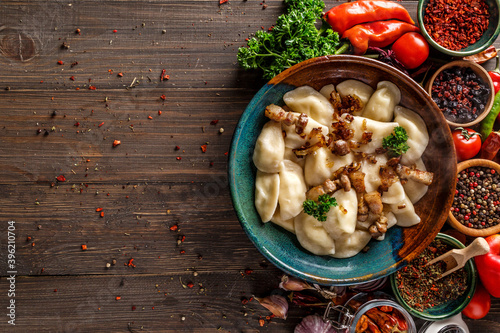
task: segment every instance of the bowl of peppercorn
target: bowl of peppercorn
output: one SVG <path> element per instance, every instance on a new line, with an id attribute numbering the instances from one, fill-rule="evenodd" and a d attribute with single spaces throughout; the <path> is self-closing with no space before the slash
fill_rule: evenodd
<path id="1" fill-rule="evenodd" d="M 500 165 L 490 160 L 482 159 L 473 159 L 459 163 L 457 167 L 457 182 L 454 199 L 449 215 L 448 221 L 451 226 L 463 234 L 474 237 L 485 237 L 500 232 Z"/>
<path id="2" fill-rule="evenodd" d="M 445 54 L 457 57 L 462 57 L 472 55 L 480 52 L 491 46 L 500 34 L 499 14 L 500 0 L 464 0 L 451 2 L 444 0 L 419 0 L 417 11 L 417 17 L 419 26 L 423 35 L 432 47 Z"/>
<path id="3" fill-rule="evenodd" d="M 428 81 L 426 85 L 426 89 L 431 97 L 443 114 L 448 124 L 452 127 L 470 127 L 475 125 L 482 121 L 490 111 L 493 105 L 494 97 L 494 90 L 493 83 L 487 72 L 482 66 L 470 61 L 462 60 L 457 60 L 446 64 L 439 68 Z"/>
<path id="4" fill-rule="evenodd" d="M 441 277 L 442 273 L 446 271 L 446 264 L 443 260 L 427 266 L 430 261 L 451 250 L 465 248 L 464 244 L 453 237 L 439 232 L 436 237 L 424 251 L 420 253 L 418 257 L 409 262 L 407 266 L 390 276 L 391 288 L 399 304 L 413 316 L 430 321 L 442 320 L 454 316 L 463 310 L 469 303 L 475 292 L 477 281 L 475 265 L 472 260 L 468 260 L 464 267 L 446 276 Z"/>

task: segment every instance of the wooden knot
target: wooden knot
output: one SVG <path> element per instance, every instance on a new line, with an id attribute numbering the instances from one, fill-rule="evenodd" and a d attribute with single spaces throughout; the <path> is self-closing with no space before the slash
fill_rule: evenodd
<path id="1" fill-rule="evenodd" d="M 4 35 L 0 42 L 0 50 L 2 54 L 6 57 L 23 62 L 31 60 L 36 54 L 36 45 L 33 39 L 29 36 L 21 32 L 11 32 Z"/>

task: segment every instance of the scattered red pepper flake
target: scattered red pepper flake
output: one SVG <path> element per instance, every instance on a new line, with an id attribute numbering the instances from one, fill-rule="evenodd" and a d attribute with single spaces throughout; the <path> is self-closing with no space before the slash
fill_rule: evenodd
<path id="1" fill-rule="evenodd" d="M 248 275 L 252 274 L 253 272 L 253 270 L 251 269 L 247 269 L 249 268 L 245 269 L 245 274 Z"/>
<path id="2" fill-rule="evenodd" d="M 179 156 L 175 158 L 178 160 L 180 160 L 183 159 Z"/>
<path id="3" fill-rule="evenodd" d="M 207 145 L 205 144 L 206 145 L 201 145 L 200 147 L 202 151 L 202 153 L 205 153 L 207 149 Z"/>
<path id="4" fill-rule="evenodd" d="M 181 250 L 180 253 L 181 254 L 185 254 L 185 250 Z"/>
<path id="5" fill-rule="evenodd" d="M 227 0 L 219 0 L 219 4 L 221 5 L 229 1 Z"/>
<path id="6" fill-rule="evenodd" d="M 154 118 L 152 116 L 148 116 L 148 119 L 152 120 Z"/>
<path id="7" fill-rule="evenodd" d="M 259 319 L 259 324 L 261 327 L 264 326 L 265 322 L 264 319 L 260 318 Z"/>
<path id="8" fill-rule="evenodd" d="M 100 215 L 101 218 L 105 217 L 104 216 L 104 212 L 101 212 Z"/>
<path id="9" fill-rule="evenodd" d="M 164 80 L 169 80 L 170 79 L 170 75 L 165 75 L 164 78 Z"/>
<path id="10" fill-rule="evenodd" d="M 78 66 L 78 62 L 76 62 L 78 61 L 74 62 L 69 66 L 72 68 L 76 66 L 77 64 Z"/>
<path id="11" fill-rule="evenodd" d="M 213 120 L 210 122 L 210 125 L 215 125 L 220 121 L 217 119 Z"/>
<path id="12" fill-rule="evenodd" d="M 113 147 L 115 147 L 121 144 L 121 141 L 119 140 L 114 140 L 113 143 Z"/>
<path id="13" fill-rule="evenodd" d="M 120 72 L 116 75 L 119 77 L 123 77 L 123 73 L 121 72 Z"/>
<path id="14" fill-rule="evenodd" d="M 89 90 L 96 90 L 97 88 L 95 86 L 91 85 L 89 86 Z"/>
<path id="15" fill-rule="evenodd" d="M 100 212 L 104 209 L 102 208 L 98 207 L 100 208 L 96 208 L 96 212 Z"/>
<path id="16" fill-rule="evenodd" d="M 75 77 L 73 76 L 72 75 L 69 79 L 73 81 L 75 81 Z"/>
<path id="17" fill-rule="evenodd" d="M 61 182 L 65 182 L 66 180 L 66 179 L 64 175 L 60 175 L 56 177 L 57 181 Z"/>
<path id="18" fill-rule="evenodd" d="M 57 289 L 54 289 L 53 292 L 57 292 Z"/>
<path id="19" fill-rule="evenodd" d="M 120 296 L 116 296 L 115 298 L 117 301 L 121 299 L 121 297 Z"/>
<path id="20" fill-rule="evenodd" d="M 115 29 L 114 28 L 113 33 L 117 33 L 117 30 Z"/>
<path id="21" fill-rule="evenodd" d="M 192 288 L 194 287 L 194 283 L 190 282 L 188 284 L 187 282 L 187 287 Z"/>
<path id="22" fill-rule="evenodd" d="M 160 77 L 160 81 L 163 81 L 164 79 L 165 73 L 166 75 L 166 70 L 164 69 L 162 69 Z"/>
<path id="23" fill-rule="evenodd" d="M 159 97 L 163 100 L 166 100 L 166 96 L 163 94 Z"/>
<path id="24" fill-rule="evenodd" d="M 86 244 L 82 244 L 81 247 L 82 251 L 88 250 L 87 249 L 87 245 Z"/>
<path id="25" fill-rule="evenodd" d="M 73 125 L 76 127 L 77 127 L 81 124 L 78 122 L 77 122 Z"/>
<path id="26" fill-rule="evenodd" d="M 158 115 L 161 115 L 162 113 L 162 111 L 160 110 L 158 110 Z"/>
<path id="27" fill-rule="evenodd" d="M 35 242 L 34 241 L 31 245 L 33 248 L 35 246 Z"/>
<path id="28" fill-rule="evenodd" d="M 133 311 L 137 310 L 136 309 L 136 306 L 132 306 L 131 309 Z"/>
<path id="29" fill-rule="evenodd" d="M 178 224 L 175 224 L 169 227 L 171 228 L 168 228 L 172 231 L 177 231 L 178 229 Z"/>
<path id="30" fill-rule="evenodd" d="M 75 30 L 75 34 L 77 34 L 81 35 L 81 29 L 78 28 Z"/>
<path id="31" fill-rule="evenodd" d="M 60 60 L 56 63 L 59 65 L 63 65 L 65 63 L 61 60 Z"/>
<path id="32" fill-rule="evenodd" d="M 228 154 L 228 152 L 225 152 L 224 155 L 227 156 Z"/>
<path id="33" fill-rule="evenodd" d="M 180 147 L 179 146 L 175 146 L 175 150 L 180 150 Z"/>
<path id="34" fill-rule="evenodd" d="M 134 259 L 135 258 L 131 258 L 128 263 L 125 264 L 126 266 L 131 267 L 135 267 L 137 266 L 133 263 Z"/>

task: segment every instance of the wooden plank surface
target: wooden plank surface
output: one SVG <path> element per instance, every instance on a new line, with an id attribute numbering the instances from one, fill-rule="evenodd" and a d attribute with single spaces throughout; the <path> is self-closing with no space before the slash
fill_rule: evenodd
<path id="1" fill-rule="evenodd" d="M 260 328 L 258 319 L 269 314 L 254 301 L 243 305 L 241 299 L 269 294 L 277 287 L 281 272 L 266 261 L 244 234 L 233 211 L 227 181 L 227 156 L 233 131 L 243 110 L 264 82 L 258 72 L 245 72 L 237 67 L 236 50 L 253 31 L 270 27 L 283 10 L 283 1 L 231 1 L 220 6 L 217 0 L 169 1 L 31 1 L 0 2 L 0 244 L 0 304 L 4 310 L 8 304 L 7 241 L 8 221 L 15 221 L 16 253 L 16 326 L 9 326 L 3 311 L 0 332 L 290 332 L 308 311 L 292 306 L 288 320 L 273 319 Z M 483 320 L 467 321 L 472 332 L 500 332 L 500 302 L 494 299 L 491 313 Z M 415 18 L 417 2 L 403 2 Z M 171 77 L 167 80 L 159 80 L 163 69 Z M 113 148 L 113 140 L 120 140 L 121 144 Z M 339 4 L 328 0 L 327 7 Z M 63 174 L 64 183 L 55 179 Z"/>

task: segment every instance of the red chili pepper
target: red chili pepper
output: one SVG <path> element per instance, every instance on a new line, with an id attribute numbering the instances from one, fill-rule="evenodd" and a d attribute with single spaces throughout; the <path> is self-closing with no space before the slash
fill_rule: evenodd
<path id="1" fill-rule="evenodd" d="M 348 38 L 353 46 L 355 55 L 361 55 L 365 53 L 369 46 L 378 47 L 380 48 L 385 47 L 391 44 L 404 34 L 408 32 L 417 32 L 421 30 L 418 27 L 412 24 L 395 20 L 389 20 L 387 21 L 379 21 L 359 24 L 346 31 L 342 36 L 342 38 Z"/>
<path id="2" fill-rule="evenodd" d="M 499 57 L 497 54 L 496 59 L 496 66 L 494 70 L 493 71 L 489 71 L 488 73 L 493 82 L 495 96 L 498 91 L 500 91 L 500 64 Z"/>
<path id="3" fill-rule="evenodd" d="M 334 7 L 324 14 L 323 18 L 331 25 L 333 30 L 338 32 L 341 35 L 350 28 L 358 24 L 362 23 L 385 20 L 392 19 L 397 19 L 409 23 L 413 25 L 414 23 L 406 9 L 401 5 L 392 1 L 380 0 L 366 0 L 364 1 L 358 1 L 348 2 Z"/>

